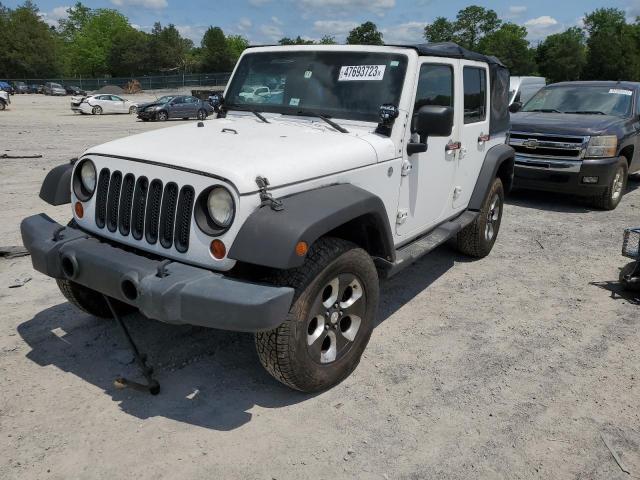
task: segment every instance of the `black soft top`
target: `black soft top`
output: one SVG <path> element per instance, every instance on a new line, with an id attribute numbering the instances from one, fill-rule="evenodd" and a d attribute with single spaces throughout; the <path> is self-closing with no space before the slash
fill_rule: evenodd
<path id="1" fill-rule="evenodd" d="M 502 62 L 498 58 L 481 54 L 467 49 L 453 42 L 444 42 L 440 43 L 428 43 L 409 46 L 403 46 L 417 51 L 420 56 L 430 56 L 463 59 L 485 62 L 490 65 L 497 65 L 506 68 Z"/>

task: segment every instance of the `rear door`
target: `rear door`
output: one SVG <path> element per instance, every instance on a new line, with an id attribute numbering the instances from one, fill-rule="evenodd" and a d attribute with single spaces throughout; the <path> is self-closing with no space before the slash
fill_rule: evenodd
<path id="1" fill-rule="evenodd" d="M 111 94 L 112 106 L 114 113 L 128 113 L 126 108 L 126 104 L 124 100 L 120 97 L 112 95 Z"/>
<path id="2" fill-rule="evenodd" d="M 480 62 L 461 60 L 462 79 L 461 101 L 457 106 L 463 117 L 460 137 L 461 147 L 456 160 L 457 165 L 454 184 L 453 207 L 456 211 L 465 208 L 469 202 L 485 157 L 489 138 L 489 73 L 487 64 Z"/>
<path id="3" fill-rule="evenodd" d="M 199 102 L 199 100 L 192 96 L 188 97 L 186 97 L 185 102 L 185 112 L 184 116 L 187 117 L 194 117 L 198 114 L 197 113 Z"/>

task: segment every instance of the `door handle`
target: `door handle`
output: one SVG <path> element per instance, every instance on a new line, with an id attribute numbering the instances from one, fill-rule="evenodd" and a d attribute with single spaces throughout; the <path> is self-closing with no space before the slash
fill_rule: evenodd
<path id="1" fill-rule="evenodd" d="M 484 143 L 488 142 L 491 138 L 491 136 L 486 134 L 481 134 L 478 138 L 478 143 Z"/>
<path id="2" fill-rule="evenodd" d="M 462 142 L 450 142 L 446 145 L 445 150 L 447 152 L 457 151 L 460 150 L 462 148 L 461 143 Z"/>

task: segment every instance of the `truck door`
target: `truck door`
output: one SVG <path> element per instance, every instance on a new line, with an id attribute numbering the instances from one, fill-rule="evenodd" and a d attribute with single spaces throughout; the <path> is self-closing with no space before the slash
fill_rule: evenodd
<path id="1" fill-rule="evenodd" d="M 460 128 L 460 136 L 461 148 L 457 155 L 453 202 L 453 209 L 459 210 L 467 207 L 486 154 L 487 144 L 490 139 L 489 134 L 489 84 L 488 65 L 484 63 L 462 60 L 461 67 L 463 80 L 461 84 L 460 101 L 457 107 L 462 113 L 464 119 Z"/>
<path id="2" fill-rule="evenodd" d="M 457 127 L 461 122 L 461 111 L 456 105 L 461 102 L 455 92 L 455 85 L 461 81 L 457 79 L 459 61 L 444 59 L 423 59 L 419 65 L 413 114 L 423 105 L 454 106 L 454 127 L 450 137 L 431 137 L 427 139 L 427 152 L 408 155 L 405 150 L 399 198 L 399 210 L 396 228 L 398 236 L 409 237 L 417 235 L 441 222 L 450 214 L 456 163 L 456 149 Z"/>

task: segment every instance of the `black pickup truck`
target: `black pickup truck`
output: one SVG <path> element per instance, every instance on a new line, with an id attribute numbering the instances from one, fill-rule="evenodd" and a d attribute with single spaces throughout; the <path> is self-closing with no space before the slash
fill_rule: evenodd
<path id="1" fill-rule="evenodd" d="M 520 110 L 512 116 L 512 127 L 507 141 L 516 150 L 514 187 L 567 193 L 590 197 L 596 207 L 608 210 L 616 208 L 625 192 L 628 174 L 640 171 L 640 83 L 605 81 L 591 82 L 566 82 L 549 85 L 541 90 L 522 108 L 518 105 L 512 106 L 512 111 Z"/>

